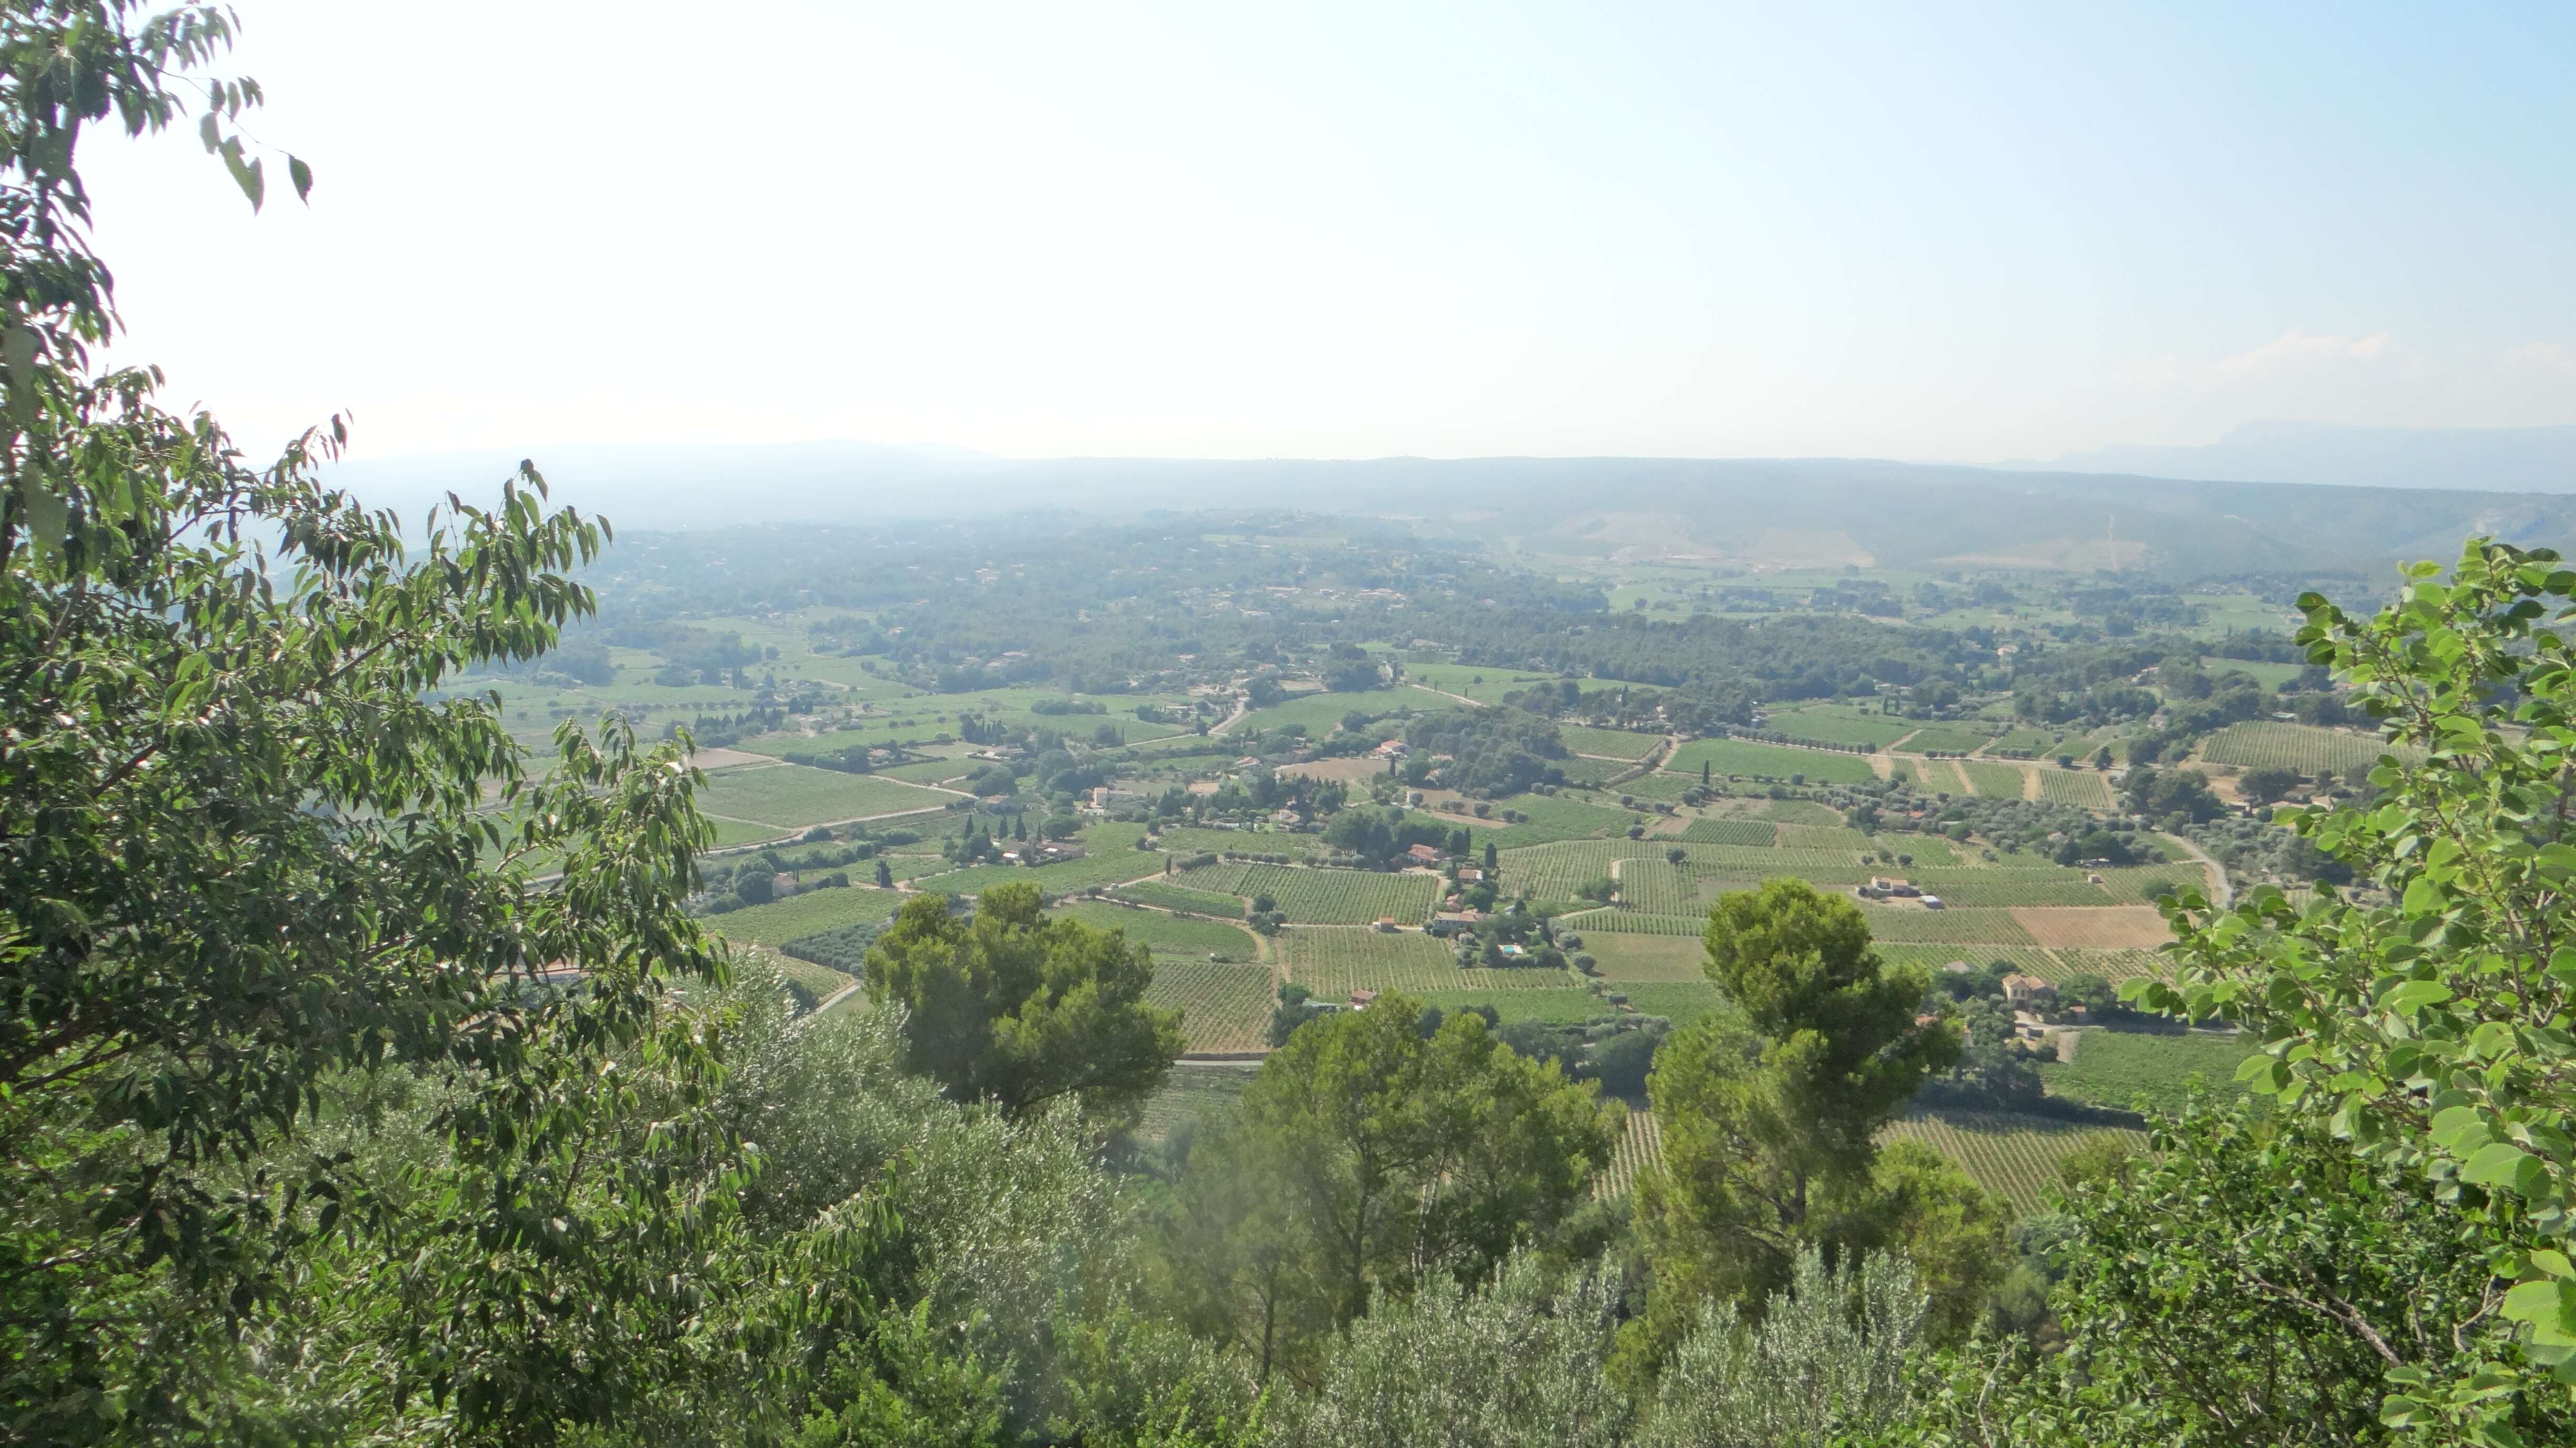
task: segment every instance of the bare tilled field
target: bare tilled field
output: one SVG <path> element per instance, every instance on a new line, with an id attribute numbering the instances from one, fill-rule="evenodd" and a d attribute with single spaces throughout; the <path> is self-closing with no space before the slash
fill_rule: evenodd
<path id="1" fill-rule="evenodd" d="M 2041 947 L 2071 947 L 2110 950 L 2156 948 L 2172 937 L 2159 910 L 2149 906 L 2110 906 L 2106 907 L 2043 907 L 2011 909 L 2011 916 Z"/>
<path id="2" fill-rule="evenodd" d="M 1279 776 L 1298 777 L 1322 781 L 1352 782 L 1387 772 L 1384 761 L 1371 757 L 1349 757 L 1316 760 L 1305 763 L 1285 765 L 1275 771 Z"/>

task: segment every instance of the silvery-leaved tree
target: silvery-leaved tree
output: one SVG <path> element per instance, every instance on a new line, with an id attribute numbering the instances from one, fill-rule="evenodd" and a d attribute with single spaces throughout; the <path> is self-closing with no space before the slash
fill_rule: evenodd
<path id="1" fill-rule="evenodd" d="M 151 370 L 99 368 L 92 354 L 116 329 L 110 274 L 86 242 L 89 205 L 75 158 L 86 131 L 154 132 L 189 119 L 256 206 L 267 178 L 237 129 L 258 88 L 205 73 L 233 37 L 228 10 L 194 6 L 147 19 L 130 0 L 19 0 L 0 9 L 0 771 L 0 1421 L 7 1436 L 51 1442 L 204 1428 L 204 1393 L 184 1380 L 191 1334 L 237 1326 L 298 1287 L 302 1246 L 364 1252 L 374 1222 L 421 1203 L 297 1145 L 331 1082 L 369 1071 L 435 1069 L 466 1081 L 436 1122 L 457 1165 L 437 1220 L 382 1271 L 411 1311 L 364 1379 L 381 1412 L 430 1401 L 458 1433 L 486 1423 L 529 1434 L 602 1416 L 601 1363 L 704 1322 L 707 1305 L 646 1274 L 727 1210 L 722 1190 L 679 1200 L 667 1153 L 706 1153 L 681 1114 L 622 1122 L 619 1063 L 649 1063 L 667 1094 L 704 1051 L 661 1002 L 669 981 L 713 978 L 720 967 L 681 910 L 694 851 L 709 841 L 683 761 L 620 730 L 560 732 L 555 767 L 535 777 L 486 697 L 434 697 L 470 665 L 533 657 L 593 601 L 570 575 L 604 543 L 603 526 L 540 506 L 544 488 L 526 467 L 490 512 L 456 504 L 412 538 L 316 479 L 344 437 L 337 421 L 254 469 L 212 417 L 163 411 Z M 539 984 L 558 966 L 584 973 L 579 991 Z M 285 170 L 300 195 L 312 176 L 291 157 Z"/>
<path id="2" fill-rule="evenodd" d="M 2398 602 L 2373 617 L 2355 618 L 2314 593 L 2300 599 L 2310 660 L 2333 667 L 2395 745 L 2368 775 L 2376 794 L 2365 806 L 2292 812 L 2290 825 L 2372 887 L 2300 905 L 2265 887 L 2224 913 L 2191 895 L 2169 905 L 2180 935 L 2172 981 L 2133 983 L 2127 994 L 2163 1011 L 2229 1017 L 2259 1034 L 2266 1050 L 2248 1061 L 2241 1079 L 2290 1108 L 2314 1113 L 2371 1160 L 2425 1180 L 2484 1252 L 2495 1283 L 2488 1306 L 2519 1328 L 2509 1347 L 2481 1350 L 2479 1334 L 2457 1336 L 2461 1351 L 2427 1356 L 2383 1344 L 2386 1425 L 2440 1440 L 2512 1444 L 2536 1407 L 2567 1408 L 2576 1374 L 2576 1268 L 2570 1258 L 2576 1162 L 2576 830 L 2576 574 L 2553 553 L 2472 539 L 2452 572 L 2417 563 Z"/>

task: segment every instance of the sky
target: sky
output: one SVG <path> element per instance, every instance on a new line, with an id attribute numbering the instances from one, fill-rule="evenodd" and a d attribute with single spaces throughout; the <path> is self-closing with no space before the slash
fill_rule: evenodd
<path id="1" fill-rule="evenodd" d="M 256 218 L 190 129 L 138 142 L 100 134 L 83 151 L 129 331 L 117 357 L 163 365 L 174 402 L 203 402 L 256 447 L 345 411 L 362 457 L 583 443 L 875 440 L 1022 456 L 1815 455 L 1995 462 L 2114 444 L 2202 444 L 2255 419 L 2469 428 L 2576 423 L 2574 7 L 2293 5 L 947 4 L 235 0 L 246 34 L 230 65 L 268 90 L 251 135 L 314 165 L 310 205 L 275 197 Z"/>

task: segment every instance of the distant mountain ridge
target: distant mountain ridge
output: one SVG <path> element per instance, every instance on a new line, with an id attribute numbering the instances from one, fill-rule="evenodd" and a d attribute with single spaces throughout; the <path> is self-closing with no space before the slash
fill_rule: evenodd
<path id="1" fill-rule="evenodd" d="M 2007 470 L 2129 474 L 2204 481 L 2245 480 L 2303 484 L 2550 493 L 2576 493 L 2576 425 L 2485 429 L 2418 429 L 2293 422 L 2255 422 L 2235 428 L 2217 443 L 2198 446 L 2115 446 L 2064 454 L 2046 461 L 2015 461 L 1996 465 Z"/>
<path id="2" fill-rule="evenodd" d="M 1740 565 L 1749 569 L 1846 563 L 1892 567 L 2019 566 L 2071 569 L 2132 568 L 2175 579 L 2331 570 L 2379 573 L 2400 558 L 2450 558 L 2469 533 L 2564 549 L 2576 544 L 2576 496 L 2522 492 L 2209 481 L 2071 471 L 2026 471 L 1857 459 L 1389 458 L 1353 461 L 955 458 L 858 442 L 735 447 L 559 448 L 537 456 L 561 500 L 607 516 L 623 529 L 676 530 L 1059 510 L 1116 514 L 1256 507 L 1405 519 L 1428 532 L 1489 538 L 1532 552 Z M 414 517 L 446 488 L 488 499 L 514 460 L 498 452 L 342 464 L 336 477 L 366 501 Z"/>

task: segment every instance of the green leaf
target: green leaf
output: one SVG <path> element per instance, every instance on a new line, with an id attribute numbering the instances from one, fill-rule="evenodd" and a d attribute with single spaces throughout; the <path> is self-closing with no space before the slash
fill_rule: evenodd
<path id="1" fill-rule="evenodd" d="M 2507 1142 L 2496 1142 L 2482 1148 L 2466 1162 L 2462 1172 L 2462 1179 L 2477 1186 L 2508 1186 L 2516 1183 L 2525 1163 L 2536 1163 L 2531 1154 L 2519 1147 Z"/>
<path id="2" fill-rule="evenodd" d="M 2380 1001 L 2382 1008 L 2410 1015 L 2426 1006 L 2446 1002 L 2453 998 L 2453 992 L 2449 987 L 2438 981 L 2406 981 L 2385 994 Z"/>

